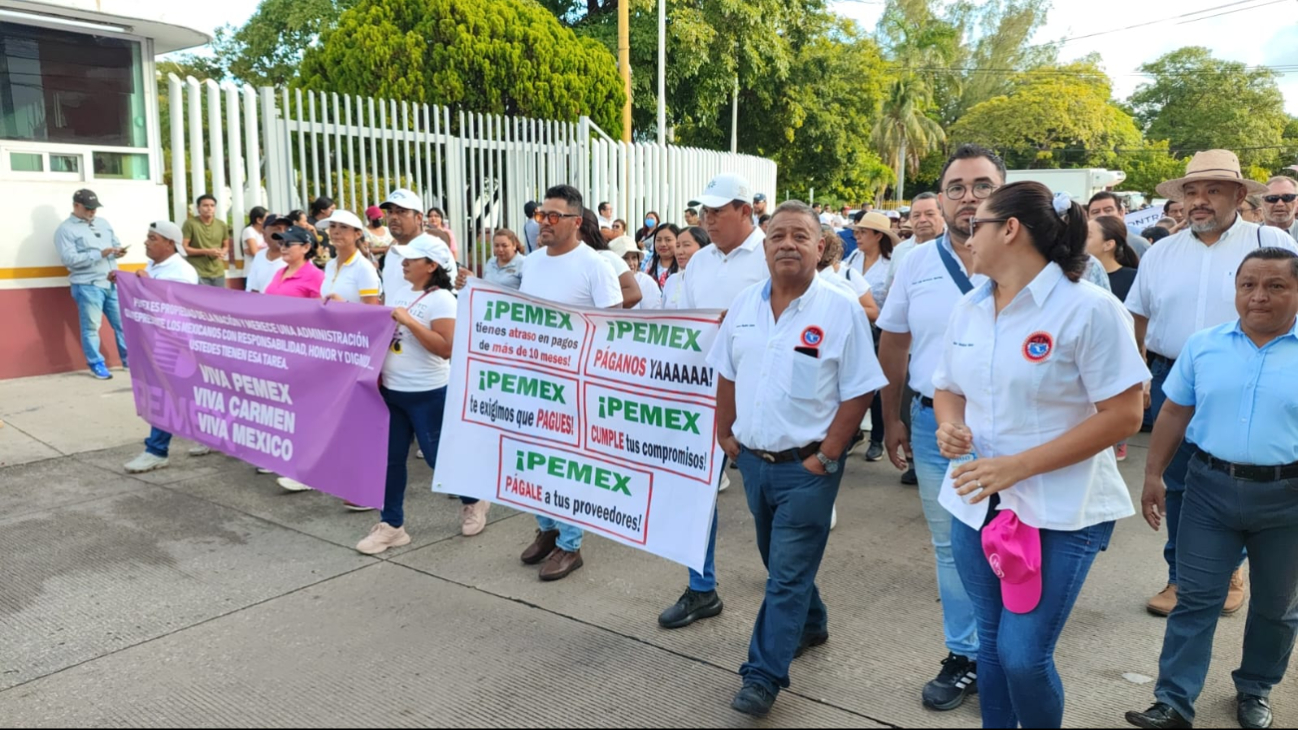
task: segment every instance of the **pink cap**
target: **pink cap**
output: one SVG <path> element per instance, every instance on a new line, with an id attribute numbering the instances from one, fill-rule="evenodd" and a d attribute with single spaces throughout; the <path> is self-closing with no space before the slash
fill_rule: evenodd
<path id="1" fill-rule="evenodd" d="M 377 206 L 369 206 L 366 210 L 366 218 L 371 221 L 381 219 L 384 217 L 384 212 Z"/>
<path id="2" fill-rule="evenodd" d="M 1022 523 L 1013 511 L 1003 510 L 982 530 L 982 542 L 985 554 L 993 571 L 1001 580 L 1003 604 L 1009 611 L 1019 614 L 1031 613 L 1040 602 L 1042 591 L 1042 563 L 1040 533 L 1038 529 Z"/>

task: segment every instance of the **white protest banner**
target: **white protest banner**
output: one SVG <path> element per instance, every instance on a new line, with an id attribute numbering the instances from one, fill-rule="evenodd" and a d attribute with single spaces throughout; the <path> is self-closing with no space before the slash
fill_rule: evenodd
<path id="1" fill-rule="evenodd" d="M 594 310 L 562 306 L 474 280 L 460 293 L 450 379 L 433 490 L 479 498 L 570 523 L 611 539 L 702 570 L 723 455 L 716 443 L 716 376 L 705 360 L 720 327 L 720 311 Z"/>
<path id="2" fill-rule="evenodd" d="M 1152 207 L 1127 213 L 1124 217 L 1124 221 L 1129 230 L 1138 235 L 1146 228 L 1154 225 L 1163 215 L 1161 207 Z"/>

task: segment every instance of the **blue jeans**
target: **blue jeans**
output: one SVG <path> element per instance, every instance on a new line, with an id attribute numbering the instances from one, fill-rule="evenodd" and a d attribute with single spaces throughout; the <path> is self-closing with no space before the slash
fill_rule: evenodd
<path id="1" fill-rule="evenodd" d="M 430 468 L 435 470 L 447 388 L 418 392 L 394 391 L 381 387 L 380 392 L 389 409 L 389 437 L 384 504 L 381 520 L 393 527 L 404 526 L 404 501 L 408 477 L 407 461 L 412 437 L 417 441 Z M 463 504 L 472 504 L 479 500 L 460 497 Z"/>
<path id="2" fill-rule="evenodd" d="M 172 434 L 164 431 L 155 427 L 151 427 L 151 432 L 145 443 L 146 452 L 158 457 L 167 458 L 169 454 L 169 445 L 172 439 Z"/>
<path id="3" fill-rule="evenodd" d="M 979 649 L 977 626 L 973 604 L 970 600 L 952 554 L 951 533 L 953 519 L 950 513 L 939 504 L 940 489 L 950 462 L 939 453 L 936 437 L 937 425 L 934 410 L 922 406 L 918 397 L 911 402 L 911 410 L 913 463 L 919 483 L 919 490 L 923 511 L 927 521 L 936 558 L 937 582 L 943 614 L 945 643 L 948 650 L 956 655 L 972 659 L 977 657 Z"/>
<path id="4" fill-rule="evenodd" d="M 100 341 L 99 330 L 105 315 L 114 331 L 119 354 L 123 363 L 127 362 L 127 349 L 121 322 L 116 286 L 111 283 L 107 289 L 93 285 L 71 284 L 71 293 L 78 307 L 80 326 L 81 342 L 88 365 L 92 367 L 105 362 L 100 350 Z"/>
<path id="5" fill-rule="evenodd" d="M 1106 522 L 1072 532 L 1041 530 L 1043 592 L 1038 608 L 1025 615 L 1004 610 L 1001 583 L 987 561 L 981 542 L 981 532 L 955 519 L 951 535 L 958 569 L 975 607 L 981 644 L 978 656 L 978 682 L 983 728 L 1061 728 L 1065 701 L 1064 689 L 1054 663 L 1054 649 L 1098 551 L 1106 549 L 1116 523 Z"/>
<path id="6" fill-rule="evenodd" d="M 1243 645 L 1242 665 L 1233 675 L 1237 691 L 1265 697 L 1284 676 L 1298 632 L 1298 522 L 1298 479 L 1265 483 L 1241 481 L 1211 469 L 1197 459 L 1191 463 L 1181 520 L 1177 606 L 1168 618 L 1155 696 L 1192 721 L 1195 703 L 1202 690 L 1212 654 L 1214 634 L 1227 597 L 1230 578 L 1236 568 L 1239 550 L 1248 547 L 1252 592 Z"/>
<path id="7" fill-rule="evenodd" d="M 811 473 L 799 462 L 768 463 L 744 448 L 738 459 L 750 510 L 755 520 L 757 544 L 768 575 L 764 600 L 758 614 L 750 644 L 748 661 L 739 669 L 745 683 L 756 683 L 774 693 L 789 686 L 788 670 L 803 636 L 827 632 L 827 611 L 814 582 L 826 547 L 834 504 L 842 477 L 842 460 L 837 474 L 824 476 Z"/>
<path id="8" fill-rule="evenodd" d="M 689 588 L 694 591 L 706 593 L 716 590 L 717 583 L 716 578 L 715 557 L 718 522 L 717 513 L 715 509 L 712 521 L 710 534 L 705 556 L 704 571 L 699 573 L 690 568 L 689 573 Z M 720 465 L 720 473 L 723 477 L 728 466 L 728 458 L 723 455 Z M 717 487 L 721 486 L 719 476 Z"/>

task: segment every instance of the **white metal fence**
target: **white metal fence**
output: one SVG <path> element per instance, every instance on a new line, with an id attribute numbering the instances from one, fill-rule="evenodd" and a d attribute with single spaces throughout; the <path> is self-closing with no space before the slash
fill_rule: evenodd
<path id="1" fill-rule="evenodd" d="M 757 191 L 776 197 L 776 163 L 759 157 L 647 143 L 626 144 L 612 140 L 586 117 L 571 123 L 465 113 L 440 106 L 299 90 L 241 87 L 190 78 L 183 81 L 173 74 L 169 78 L 173 215 L 183 221 L 189 202 L 209 190 L 240 230 L 250 209 L 260 204 L 281 215 L 322 195 L 359 215 L 397 187 L 409 187 L 421 195 L 428 207 L 441 207 L 459 243 L 459 258 L 468 260 L 473 241 L 485 240 L 496 227 L 523 231 L 525 202 L 540 199 L 547 187 L 566 182 L 581 190 L 590 209 L 607 200 L 633 232 L 649 211 L 660 213 L 660 220 L 681 222 L 686 204 L 700 194 L 710 178 L 721 172 L 742 172 Z"/>

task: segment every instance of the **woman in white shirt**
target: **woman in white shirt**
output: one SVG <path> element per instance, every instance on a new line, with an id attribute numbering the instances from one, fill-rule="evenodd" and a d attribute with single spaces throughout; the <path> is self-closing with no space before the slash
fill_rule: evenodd
<path id="1" fill-rule="evenodd" d="M 891 221 L 879 212 L 865 213 L 853 227 L 853 234 L 857 247 L 848 266 L 863 274 L 879 307 L 883 308 L 886 298 L 887 275 L 889 270 L 893 250 L 898 243 L 898 237 L 891 227 Z"/>
<path id="2" fill-rule="evenodd" d="M 663 309 L 677 309 L 681 307 L 685 272 L 690 259 L 702 248 L 711 245 L 711 238 L 702 227 L 692 226 L 681 230 L 676 240 L 675 257 L 677 271 L 669 275 L 663 287 Z"/>
<path id="3" fill-rule="evenodd" d="M 243 230 L 240 236 L 244 251 L 245 259 L 251 259 L 256 256 L 258 252 L 266 248 L 264 224 L 268 214 L 266 208 L 257 205 L 248 213 L 248 224 Z"/>
<path id="4" fill-rule="evenodd" d="M 1086 265 L 1087 217 L 1082 207 L 1032 181 L 1003 186 L 984 201 L 970 223 L 973 270 L 990 278 L 959 301 L 948 326 L 944 353 L 934 375 L 938 443 L 943 455 L 952 461 L 939 501 L 954 516 L 951 542 L 958 572 L 974 606 L 980 643 L 977 672 L 984 727 L 1059 727 L 1062 722 L 1065 695 L 1054 661 L 1054 648 L 1097 553 L 1106 548 L 1117 520 L 1135 513 L 1110 446 L 1140 429 L 1143 407 L 1142 387 L 1151 377 L 1135 344 L 1133 319 L 1113 295 L 1081 279 Z"/>
<path id="5" fill-rule="evenodd" d="M 382 291 L 379 275 L 373 263 L 361 251 L 365 234 L 364 225 L 357 216 L 347 210 L 336 210 L 329 219 L 317 222 L 318 227 L 326 229 L 338 255 L 325 265 L 321 295 L 323 299 L 361 304 L 380 304 Z"/>
<path id="6" fill-rule="evenodd" d="M 483 279 L 493 284 L 515 290 L 521 287 L 521 273 L 525 251 L 522 243 L 516 234 L 510 229 L 496 229 L 492 242 L 493 257 L 487 261 L 483 271 Z"/>
<path id="7" fill-rule="evenodd" d="M 858 300 L 865 312 L 874 332 L 873 346 L 877 356 L 879 337 L 877 328 L 873 326 L 880 313 L 880 305 L 876 304 L 871 286 L 862 274 L 842 260 L 843 242 L 837 231 L 829 226 L 822 226 L 822 239 L 823 247 L 821 259 L 818 265 L 819 275 L 827 281 L 835 284 Z M 869 410 L 849 448 L 848 454 L 854 453 L 855 449 L 865 441 L 866 418 L 870 426 L 870 439 L 866 456 L 867 461 L 878 461 L 883 457 L 884 420 L 880 394 L 876 393 Z"/>
<path id="8" fill-rule="evenodd" d="M 601 258 L 608 262 L 618 279 L 623 298 L 623 309 L 634 309 L 642 299 L 641 289 L 632 271 L 626 264 L 622 257 L 610 250 L 608 241 L 604 238 L 599 227 L 597 216 L 588 207 L 583 212 L 583 218 L 579 231 L 579 236 L 584 243 L 600 254 Z"/>
<path id="9" fill-rule="evenodd" d="M 404 526 L 404 501 L 408 479 L 407 462 L 412 438 L 417 441 L 430 468 L 435 470 L 450 368 L 457 307 L 448 272 L 452 261 L 446 248 L 433 245 L 433 239 L 421 236 L 404 246 L 393 246 L 400 257 L 407 288 L 387 293 L 387 302 L 398 325 L 382 369 L 379 389 L 390 413 L 385 501 L 381 520 L 357 546 L 359 552 L 372 555 L 411 543 Z M 485 528 L 489 503 L 461 497 L 462 535 L 474 536 Z"/>
<path id="10" fill-rule="evenodd" d="M 614 239 L 609 242 L 609 249 L 615 254 L 620 255 L 635 278 L 642 296 L 641 300 L 632 309 L 661 309 L 663 299 L 661 290 L 655 280 L 640 269 L 643 257 L 643 253 L 635 244 L 632 238 L 625 235 Z"/>
<path id="11" fill-rule="evenodd" d="M 680 230 L 676 225 L 669 223 L 663 223 L 653 230 L 650 236 L 645 238 L 645 242 L 648 248 L 653 251 L 645 268 L 645 272 L 656 280 L 660 287 L 664 286 L 668 277 L 679 270 L 675 257 L 676 245 Z"/>

